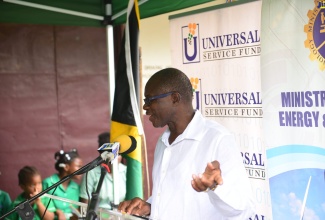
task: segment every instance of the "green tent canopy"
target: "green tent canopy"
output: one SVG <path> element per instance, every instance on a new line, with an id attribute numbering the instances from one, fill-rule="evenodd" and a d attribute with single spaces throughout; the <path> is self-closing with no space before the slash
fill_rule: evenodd
<path id="1" fill-rule="evenodd" d="M 40 24 L 62 25 L 77 26 L 92 26 L 96 27 L 105 26 L 103 22 L 105 15 L 105 10 L 106 6 L 105 0 L 22 0 L 0 0 L 0 23 Z M 141 19 L 150 17 L 178 10 L 212 1 L 213 0 L 139 0 L 140 15 Z M 128 0 L 111 0 L 113 21 L 109 24 L 116 25 L 125 23 L 126 19 L 126 14 L 125 12 L 128 4 Z M 34 4 L 43 6 L 89 14 L 95 16 L 95 19 L 61 13 L 23 5 L 20 5 L 12 2 Z"/>

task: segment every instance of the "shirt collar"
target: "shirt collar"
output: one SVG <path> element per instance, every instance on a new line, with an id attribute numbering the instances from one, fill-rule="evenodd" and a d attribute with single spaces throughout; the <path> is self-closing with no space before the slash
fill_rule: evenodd
<path id="1" fill-rule="evenodd" d="M 202 139 L 203 135 L 204 128 L 205 126 L 205 122 L 204 118 L 201 113 L 197 110 L 195 110 L 195 112 L 194 116 L 182 134 L 179 135 L 173 143 L 172 145 L 177 143 L 185 139 L 191 140 L 195 140 L 199 141 Z M 170 131 L 168 127 L 167 128 L 163 134 L 162 135 L 162 141 L 167 145 L 165 146 L 169 146 L 168 139 L 170 135 Z"/>

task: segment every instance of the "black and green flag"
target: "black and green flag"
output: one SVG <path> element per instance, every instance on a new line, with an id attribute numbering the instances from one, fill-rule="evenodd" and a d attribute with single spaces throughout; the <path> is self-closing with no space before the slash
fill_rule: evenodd
<path id="1" fill-rule="evenodd" d="M 138 44 L 139 32 L 139 22 L 140 18 L 137 0 L 130 0 L 127 13 L 127 20 L 123 40 L 123 44 L 119 58 L 115 80 L 115 91 L 113 109 L 111 121 L 111 140 L 114 140 L 122 135 L 128 135 L 134 137 L 137 143 L 135 150 L 124 156 L 127 160 L 127 190 L 126 199 L 131 199 L 135 197 L 143 198 L 142 160 L 141 153 L 141 134 L 143 134 L 143 130 L 138 103 L 139 103 L 139 52 Z"/>

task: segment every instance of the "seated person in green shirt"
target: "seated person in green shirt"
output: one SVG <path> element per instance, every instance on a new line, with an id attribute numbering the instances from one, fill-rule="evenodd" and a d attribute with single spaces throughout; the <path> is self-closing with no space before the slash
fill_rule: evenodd
<path id="1" fill-rule="evenodd" d="M 78 153 L 75 149 L 69 152 L 65 152 L 61 150 L 55 153 L 55 160 L 56 158 L 55 169 L 59 172 L 50 176 L 43 180 L 43 188 L 46 189 L 50 187 L 68 175 L 73 173 L 82 167 L 82 160 L 78 154 Z M 77 182 L 76 183 L 73 179 L 69 179 L 61 184 L 57 187 L 49 191 L 48 193 L 59 197 L 64 198 L 78 202 L 79 200 L 79 196 L 80 188 Z M 68 202 L 62 201 L 57 199 L 53 199 L 56 210 L 56 214 L 55 218 L 61 220 L 66 219 L 70 219 L 73 213 L 71 206 L 77 209 L 79 207 L 75 205 Z M 77 175 L 73 177 L 76 179 L 81 179 L 81 175 Z"/>
<path id="2" fill-rule="evenodd" d="M 2 190 L 0 190 L 0 216 L 2 216 L 8 212 L 10 211 L 11 204 L 12 202 L 10 197 L 8 193 Z"/>
<path id="3" fill-rule="evenodd" d="M 12 203 L 10 210 L 14 209 L 17 205 L 35 196 L 42 191 L 42 181 L 41 176 L 39 172 L 35 167 L 31 166 L 24 166 L 19 172 L 18 177 L 19 181 L 19 185 L 23 191 Z M 34 216 L 33 220 L 41 220 L 44 214 L 43 220 L 53 220 L 54 216 L 55 208 L 53 202 L 49 198 L 43 197 L 39 197 L 30 203 L 30 204 L 34 211 Z M 15 211 L 6 218 L 10 220 L 21 220 L 21 219 L 17 211 Z M 47 204 L 48 206 L 46 210 Z"/>

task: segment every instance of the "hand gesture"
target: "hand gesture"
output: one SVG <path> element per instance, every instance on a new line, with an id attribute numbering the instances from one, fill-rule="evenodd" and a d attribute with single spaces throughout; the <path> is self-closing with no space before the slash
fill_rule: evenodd
<path id="1" fill-rule="evenodd" d="M 193 189 L 197 191 L 198 192 L 213 190 L 219 185 L 222 185 L 223 181 L 221 174 L 220 165 L 218 161 L 214 161 L 208 163 L 203 174 L 195 175 L 194 173 L 192 176 L 193 180 L 191 182 Z"/>

